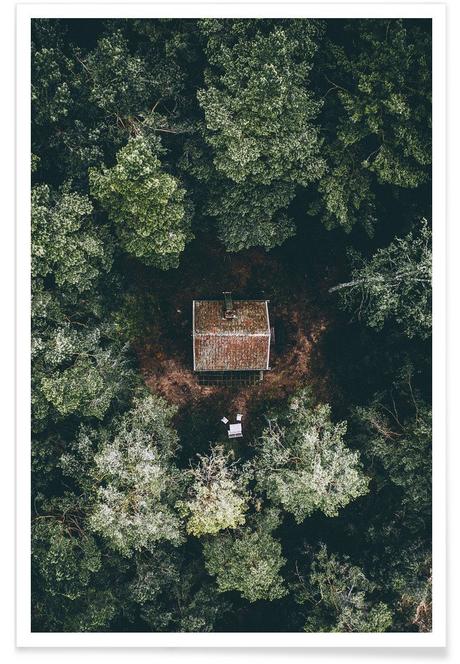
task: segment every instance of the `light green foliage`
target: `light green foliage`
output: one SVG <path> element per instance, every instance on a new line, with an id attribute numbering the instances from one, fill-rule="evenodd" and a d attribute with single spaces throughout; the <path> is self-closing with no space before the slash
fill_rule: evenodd
<path id="1" fill-rule="evenodd" d="M 53 274 L 56 285 L 60 290 L 81 292 L 91 289 L 100 274 L 108 272 L 112 264 L 112 244 L 107 232 L 93 224 L 91 218 L 93 207 L 88 197 L 65 190 L 60 194 L 53 194 L 48 185 L 40 185 L 33 188 L 31 221 L 32 225 L 32 277 L 46 277 Z"/>
<path id="2" fill-rule="evenodd" d="M 145 138 L 139 137 L 129 141 L 127 145 L 117 153 L 117 164 L 111 168 L 104 167 L 102 171 L 90 169 L 89 174 L 91 194 L 99 201 L 115 225 L 123 248 L 146 264 L 165 269 L 177 267 L 180 254 L 184 250 L 186 243 L 192 236 L 190 230 L 191 210 L 186 198 L 186 192 L 177 179 L 163 170 L 159 157 L 161 150 L 158 140 L 147 141 Z"/>
<path id="3" fill-rule="evenodd" d="M 39 421 L 47 417 L 50 407 L 54 416 L 66 416 L 76 414 L 83 418 L 93 417 L 102 419 L 113 401 L 129 390 L 133 380 L 124 349 L 113 343 L 105 348 L 102 344 L 103 336 L 99 327 L 88 329 L 84 325 L 74 329 L 69 322 L 53 328 L 48 328 L 34 335 L 32 347 L 33 377 L 33 409 L 35 418 Z"/>
<path id="4" fill-rule="evenodd" d="M 307 184 L 322 174 L 324 165 L 319 153 L 320 142 L 317 128 L 311 123 L 319 113 L 320 104 L 308 89 L 307 82 L 320 28 L 316 21 L 304 21 L 294 24 L 277 25 L 266 34 L 252 27 L 253 22 L 237 21 L 228 22 L 217 19 L 202 21 L 203 31 L 208 38 L 206 52 L 212 68 L 207 72 L 207 87 L 198 92 L 198 99 L 204 111 L 207 130 L 204 135 L 214 151 L 214 163 L 217 170 L 235 182 L 243 182 L 250 178 L 255 182 L 267 185 L 279 180 Z"/>
<path id="5" fill-rule="evenodd" d="M 274 600 L 282 597 L 287 593 L 279 573 L 285 562 L 282 556 L 281 544 L 271 535 L 272 531 L 280 524 L 277 510 L 270 509 L 264 513 L 256 514 L 246 525 L 235 530 L 222 532 L 212 538 L 208 538 L 204 543 L 204 553 L 206 568 L 211 575 L 216 576 L 217 585 L 220 592 L 236 590 L 246 599 L 251 602 L 259 600 Z"/>
<path id="6" fill-rule="evenodd" d="M 304 629 L 309 632 L 385 632 L 392 626 L 392 612 L 385 603 L 372 601 L 372 592 L 376 589 L 376 585 L 368 580 L 360 568 L 350 563 L 348 556 L 341 558 L 334 554 L 328 554 L 325 544 L 321 546 L 312 561 L 309 573 L 305 577 L 298 572 L 298 579 L 293 588 L 296 600 L 301 604 L 305 604 L 308 611 L 308 616 Z"/>
<path id="7" fill-rule="evenodd" d="M 249 478 L 243 471 L 239 471 L 235 464 L 231 462 L 231 454 L 226 452 L 222 446 L 214 446 L 207 456 L 199 455 L 199 464 L 190 470 L 191 483 L 189 487 L 187 500 L 178 502 L 178 506 L 182 514 L 187 520 L 187 532 L 198 537 L 205 534 L 214 534 L 226 528 L 234 528 L 245 523 L 245 513 L 248 507 L 248 501 L 249 495 L 245 487 Z"/>
<path id="8" fill-rule="evenodd" d="M 177 545 L 182 542 L 181 526 L 179 518 L 172 507 L 180 485 L 178 472 L 172 463 L 172 456 L 177 444 L 177 436 L 170 426 L 170 420 L 174 411 L 160 397 L 149 396 L 135 400 L 133 409 L 123 416 L 111 435 L 102 444 L 94 459 L 94 478 L 99 484 L 96 497 L 96 503 L 90 519 L 91 530 L 102 535 L 113 548 L 125 556 L 130 556 L 133 552 L 152 547 L 156 542 L 165 540 Z"/>
<path id="9" fill-rule="evenodd" d="M 142 58 L 130 52 L 127 41 L 122 32 L 118 30 L 100 39 L 96 47 L 82 63 L 89 77 L 89 82 L 91 90 L 90 99 L 100 108 L 121 118 L 152 108 L 157 100 L 156 80 Z"/>
<path id="10" fill-rule="evenodd" d="M 32 117 L 34 123 L 41 126 L 56 125 L 68 116 L 72 104 L 71 83 L 74 66 L 70 59 L 64 56 L 62 39 L 58 32 L 50 22 L 43 21 L 35 21 L 32 42 L 31 65 L 32 85 L 31 89 Z"/>
<path id="11" fill-rule="evenodd" d="M 346 422 L 332 423 L 330 416 L 330 405 L 324 404 L 313 407 L 309 390 L 304 390 L 289 400 L 287 409 L 270 421 L 261 438 L 255 463 L 258 489 L 265 492 L 271 500 L 293 514 L 298 524 L 318 509 L 328 516 L 337 516 L 340 508 L 367 492 L 368 480 L 362 471 L 358 452 L 349 450 L 343 441 L 346 430 Z"/>
<path id="12" fill-rule="evenodd" d="M 397 238 L 387 247 L 379 250 L 367 261 L 355 252 L 352 254 L 355 266 L 352 271 L 352 280 L 335 286 L 330 292 L 339 291 L 342 303 L 345 308 L 355 312 L 357 317 L 371 327 L 381 329 L 387 320 L 394 320 L 409 338 L 419 337 L 425 339 L 430 337 L 432 324 L 431 303 L 431 269 L 432 264 L 431 243 L 431 231 L 426 220 L 422 218 L 413 231 L 401 239 Z"/>
<path id="13" fill-rule="evenodd" d="M 347 230 L 360 219 L 370 231 L 376 220 L 374 182 L 412 188 L 428 181 L 431 158 L 431 86 L 430 35 L 427 30 L 398 19 L 351 21 L 346 28 L 342 46 L 328 41 L 324 45 L 324 58 L 327 62 L 323 66 L 326 104 L 324 122 L 329 134 L 325 150 L 330 168 L 318 187 L 322 197 L 323 221 L 329 227 L 340 225 Z"/>

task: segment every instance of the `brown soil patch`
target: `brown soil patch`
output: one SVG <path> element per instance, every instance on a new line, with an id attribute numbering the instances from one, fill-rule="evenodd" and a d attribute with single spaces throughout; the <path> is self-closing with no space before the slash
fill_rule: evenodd
<path id="1" fill-rule="evenodd" d="M 304 272 L 303 265 L 279 253 L 255 249 L 232 255 L 201 240 L 193 249 L 186 252 L 178 271 L 169 271 L 167 275 L 155 273 L 155 291 L 160 290 L 159 314 L 144 336 L 134 344 L 142 376 L 151 390 L 178 406 L 177 424 L 181 434 L 203 437 L 203 447 L 226 433 L 219 419 L 225 414 L 230 420 L 238 411 L 244 414 L 245 438 L 256 432 L 262 414 L 272 404 L 285 399 L 298 389 L 307 385 L 311 386 L 318 401 L 329 401 L 331 392 L 330 379 L 321 359 L 318 343 L 331 322 L 331 312 L 324 309 L 330 279 L 315 280 Z M 235 389 L 201 386 L 192 370 L 191 304 L 193 299 L 219 297 L 223 290 L 232 290 L 235 298 L 265 297 L 270 300 L 270 324 L 275 327 L 275 342 L 271 351 L 271 371 L 265 372 L 265 379 L 259 385 Z"/>

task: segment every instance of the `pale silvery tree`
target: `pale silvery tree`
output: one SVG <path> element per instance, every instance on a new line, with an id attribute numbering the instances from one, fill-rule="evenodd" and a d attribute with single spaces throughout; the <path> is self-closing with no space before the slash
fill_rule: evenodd
<path id="1" fill-rule="evenodd" d="M 102 535 L 114 548 L 128 557 L 133 551 L 150 548 L 160 541 L 168 541 L 176 545 L 182 543 L 181 522 L 173 507 L 180 484 L 179 472 L 172 462 L 172 455 L 178 439 L 168 424 L 173 411 L 161 398 L 150 395 L 135 402 L 133 410 L 121 418 L 120 424 L 113 436 L 109 436 L 95 456 L 95 478 L 98 482 L 95 507 L 90 517 L 90 525 L 92 530 Z"/>
<path id="2" fill-rule="evenodd" d="M 405 238 L 395 238 L 391 244 L 377 251 L 370 259 L 366 260 L 355 252 L 351 253 L 354 264 L 351 280 L 334 286 L 329 292 L 339 292 L 343 307 L 355 313 L 356 317 L 377 330 L 381 329 L 386 321 L 393 319 L 409 338 L 418 337 L 425 339 L 430 337 L 432 324 L 431 298 L 432 264 L 431 241 L 431 230 L 425 218 L 421 220 Z"/>
<path id="3" fill-rule="evenodd" d="M 231 452 L 226 453 L 222 445 L 215 445 L 207 456 L 198 455 L 199 463 L 190 469 L 189 474 L 191 481 L 188 491 L 187 499 L 178 502 L 178 506 L 182 514 L 187 520 L 187 532 L 196 536 L 207 534 L 214 534 L 223 529 L 236 527 L 245 523 L 245 513 L 248 507 L 249 494 L 245 488 L 249 478 L 245 469 L 238 470 L 237 463 L 231 460 L 233 456 Z"/>
<path id="4" fill-rule="evenodd" d="M 368 478 L 363 474 L 357 451 L 350 450 L 343 441 L 347 426 L 345 422 L 332 423 L 330 405 L 322 404 L 313 407 L 309 391 L 303 390 L 289 401 L 287 410 L 270 420 L 257 446 L 256 475 L 258 489 L 265 492 L 271 500 L 293 514 L 298 524 L 318 509 L 328 516 L 337 516 L 340 509 L 356 498 L 366 493 L 368 489 Z"/>

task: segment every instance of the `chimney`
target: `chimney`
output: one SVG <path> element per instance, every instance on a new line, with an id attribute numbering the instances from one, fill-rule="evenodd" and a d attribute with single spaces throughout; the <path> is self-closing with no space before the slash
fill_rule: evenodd
<path id="1" fill-rule="evenodd" d="M 224 300 L 224 315 L 225 319 L 232 319 L 236 317 L 236 313 L 234 309 L 233 304 L 231 292 L 223 292 Z"/>

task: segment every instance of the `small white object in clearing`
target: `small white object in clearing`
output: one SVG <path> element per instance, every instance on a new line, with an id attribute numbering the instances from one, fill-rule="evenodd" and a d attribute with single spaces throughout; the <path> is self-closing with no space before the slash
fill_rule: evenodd
<path id="1" fill-rule="evenodd" d="M 236 417 L 237 422 L 241 422 L 243 415 L 241 414 L 237 414 Z"/>
<path id="2" fill-rule="evenodd" d="M 222 417 L 221 419 L 221 423 L 222 422 L 225 424 L 227 424 L 229 420 L 226 417 Z"/>
<path id="3" fill-rule="evenodd" d="M 235 437 L 242 437 L 242 427 L 240 423 L 236 424 L 230 424 L 229 426 L 228 437 L 232 438 Z"/>

